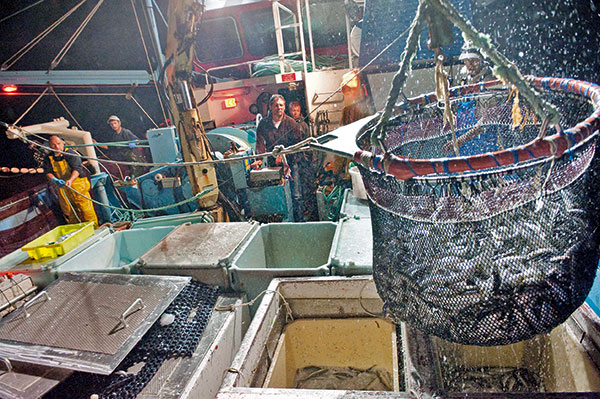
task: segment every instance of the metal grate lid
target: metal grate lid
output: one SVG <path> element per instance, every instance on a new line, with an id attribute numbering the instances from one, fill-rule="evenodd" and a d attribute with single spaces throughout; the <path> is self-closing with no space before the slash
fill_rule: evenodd
<path id="1" fill-rule="evenodd" d="M 253 230 L 258 228 L 257 223 L 232 223 L 200 223 L 180 226 L 157 244 L 140 258 L 144 268 L 162 267 L 171 267 L 175 268 L 186 267 L 209 268 L 226 266 L 241 245 Z"/>
<path id="2" fill-rule="evenodd" d="M 0 355 L 12 360 L 109 375 L 189 281 L 188 277 L 136 276 L 112 274 L 80 273 L 75 274 L 67 273 L 30 301 L 21 309 L 0 322 Z"/>
<path id="3" fill-rule="evenodd" d="M 53 368 L 22 363 L 5 363 L 6 370 L 0 371 L 0 398 L 23 399 L 31 399 L 40 397 L 52 389 L 58 384 L 67 378 L 73 372 L 68 370 Z"/>

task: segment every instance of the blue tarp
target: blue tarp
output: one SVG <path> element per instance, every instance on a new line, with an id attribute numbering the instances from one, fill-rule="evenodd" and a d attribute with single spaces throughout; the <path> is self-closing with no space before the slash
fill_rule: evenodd
<path id="1" fill-rule="evenodd" d="M 365 10 L 363 19 L 359 66 L 364 66 L 370 61 L 403 32 L 409 28 L 417 10 L 418 0 L 368 0 L 365 4 Z M 393 45 L 372 64 L 383 68 L 391 66 L 397 67 L 406 43 L 407 34 Z M 433 52 L 427 48 L 428 31 L 426 27 L 421 33 L 420 42 L 420 47 L 417 53 L 416 60 L 433 60 Z M 459 56 L 463 42 L 459 28 L 453 27 L 454 37 L 454 42 L 451 46 L 443 47 L 443 52 L 448 56 Z M 471 20 L 472 14 L 469 0 L 451 0 L 451 2 L 465 18 Z"/>

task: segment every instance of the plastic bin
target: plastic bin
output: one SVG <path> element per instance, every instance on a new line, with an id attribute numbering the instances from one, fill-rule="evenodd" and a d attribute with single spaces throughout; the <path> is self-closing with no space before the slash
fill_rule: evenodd
<path id="1" fill-rule="evenodd" d="M 255 298 L 259 293 L 266 289 L 272 278 L 288 276 L 324 276 L 329 275 L 329 254 L 337 223 L 329 222 L 308 222 L 306 223 L 275 223 L 262 225 L 241 248 L 238 254 L 234 257 L 229 272 L 232 288 L 238 291 L 245 292 L 250 300 Z M 256 303 L 251 312 L 255 310 L 258 305 Z"/>
<path id="2" fill-rule="evenodd" d="M 169 233 L 176 228 L 173 226 L 165 226 L 146 229 L 139 229 L 119 231 L 112 234 L 98 241 L 67 261 L 56 267 L 55 271 L 58 277 L 67 272 L 93 272 L 116 273 L 131 273 L 137 270 L 135 267 L 138 261 L 139 257 L 149 250 Z"/>
<path id="3" fill-rule="evenodd" d="M 368 200 L 362 200 L 356 197 L 351 189 L 346 189 L 344 195 L 342 205 L 340 211 L 340 218 L 344 217 L 359 218 L 369 218 L 371 217 Z"/>
<path id="4" fill-rule="evenodd" d="M 55 258 L 68 252 L 76 247 L 94 234 L 94 222 L 84 222 L 86 223 L 72 224 L 59 226 L 32 241 L 21 248 L 22 251 L 26 251 L 30 258 L 37 260 L 43 258 Z"/>
<path id="5" fill-rule="evenodd" d="M 564 323 L 547 334 L 541 334 L 532 339 L 509 345 L 485 347 L 460 345 L 437 338 L 432 338 L 439 365 L 443 387 L 448 392 L 478 393 L 531 392 L 600 392 L 600 374 L 597 367 L 589 356 L 578 345 L 578 339 L 574 337 Z"/>
<path id="6" fill-rule="evenodd" d="M 23 273 L 32 277 L 33 283 L 41 289 L 51 283 L 56 277 L 54 269 L 71 258 L 84 250 L 95 242 L 110 235 L 112 231 L 108 228 L 104 227 L 95 230 L 93 235 L 75 248 L 62 256 L 55 258 L 42 258 L 38 260 L 31 259 L 24 251 L 18 249 L 0 259 L 0 275 L 6 272 L 19 273 Z"/>
<path id="7" fill-rule="evenodd" d="M 329 367 L 348 368 L 361 370 L 376 369 L 378 375 L 387 374 L 386 382 L 389 388 L 380 390 L 398 391 L 398 364 L 396 355 L 396 334 L 394 325 L 383 318 L 357 318 L 335 319 L 321 318 L 323 319 L 300 319 L 287 324 L 279 339 L 272 363 L 265 380 L 263 388 L 297 388 L 296 381 L 301 370 L 310 366 L 326 371 Z M 363 381 L 365 387 L 369 381 Z"/>
<path id="8" fill-rule="evenodd" d="M 164 226 L 178 226 L 187 223 L 208 223 L 213 221 L 210 213 L 202 212 L 190 212 L 192 213 L 187 213 L 154 217 L 140 219 L 132 223 L 131 229 L 159 227 Z"/>
<path id="9" fill-rule="evenodd" d="M 372 274 L 373 270 L 373 245 L 371 219 L 351 219 L 347 218 L 340 221 L 338 224 L 331 249 L 329 261 L 332 275 L 363 275 Z"/>
<path id="10" fill-rule="evenodd" d="M 353 278 L 335 277 L 292 278 L 274 279 L 259 306 L 229 370 L 236 370 L 225 374 L 218 399 L 241 398 L 250 391 L 269 398 L 332 398 L 337 397 L 360 398 L 411 398 L 404 385 L 406 371 L 401 360 L 402 350 L 397 348 L 404 340 L 401 332 L 384 319 L 370 314 L 381 314 L 383 305 L 371 276 L 358 276 Z M 363 370 L 372 366 L 394 371 L 393 381 L 389 381 L 394 391 L 405 392 L 401 394 L 353 391 L 349 388 L 335 391 L 282 388 L 288 385 L 294 370 L 308 365 L 334 367 L 355 367 Z"/>
<path id="11" fill-rule="evenodd" d="M 207 284 L 228 288 L 229 280 L 226 267 L 230 265 L 233 258 L 241 246 L 258 227 L 258 223 L 232 223 L 210 223 L 188 224 L 180 226 L 151 249 L 139 258 L 138 270 L 142 273 L 147 274 L 172 275 L 185 275 Z"/>

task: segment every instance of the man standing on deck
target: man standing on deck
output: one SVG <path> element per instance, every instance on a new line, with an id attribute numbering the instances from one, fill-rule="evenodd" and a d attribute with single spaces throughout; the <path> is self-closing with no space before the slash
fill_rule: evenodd
<path id="1" fill-rule="evenodd" d="M 128 129 L 123 127 L 122 126 L 120 118 L 116 115 L 112 115 L 106 120 L 112 130 L 103 135 L 103 141 L 108 143 L 119 142 L 130 142 L 125 146 L 119 146 L 109 147 L 105 145 L 98 147 L 108 150 L 108 156 L 112 159 L 117 161 L 134 162 L 144 162 L 144 158 L 134 152 L 137 146 L 136 142 L 140 139 Z M 140 166 L 128 166 L 134 176 L 137 176 L 144 173 L 145 169 Z"/>
<path id="2" fill-rule="evenodd" d="M 314 221 L 318 220 L 318 207 L 316 197 L 316 173 L 312 150 L 297 154 L 297 176 L 293 176 L 296 180 L 295 186 L 300 190 L 299 194 L 302 205 L 301 214 L 298 215 L 300 221 Z M 302 135 L 302 140 L 311 136 L 309 128 L 302 115 L 301 110 L 301 104 L 297 101 L 292 101 L 289 105 L 289 111 L 291 116 L 299 125 Z"/>
<path id="3" fill-rule="evenodd" d="M 286 106 L 284 97 L 278 94 L 274 94 L 269 101 L 269 115 L 261 120 L 257 128 L 256 137 L 256 149 L 258 154 L 272 151 L 276 145 L 282 145 L 287 147 L 301 141 L 302 135 L 300 128 L 296 122 L 289 116 L 285 114 L 285 108 Z M 268 161 L 270 165 L 275 165 L 275 160 L 271 156 Z M 287 158 L 293 158 L 292 155 Z"/>
<path id="4" fill-rule="evenodd" d="M 302 140 L 302 133 L 300 127 L 293 118 L 285 114 L 285 110 L 286 106 L 284 97 L 278 94 L 274 94 L 269 101 L 269 115 L 261 120 L 257 128 L 256 137 L 256 150 L 258 154 L 272 151 L 276 145 L 290 146 Z M 303 220 L 301 216 L 302 212 L 302 208 L 300 190 L 299 184 L 296 184 L 297 179 L 299 180 L 298 174 L 297 155 L 290 154 L 286 156 L 292 177 L 292 182 L 291 187 L 293 195 L 294 218 L 298 221 Z M 276 159 L 269 155 L 267 162 L 269 166 L 282 165 L 282 157 L 280 156 Z"/>
<path id="5" fill-rule="evenodd" d="M 44 159 L 44 171 L 48 179 L 59 187 L 58 194 L 60 206 L 67 223 L 72 224 L 93 221 L 96 228 L 98 227 L 98 220 L 92 202 L 87 198 L 91 198 L 90 193 L 91 184 L 88 178 L 84 176 L 84 169 L 82 165 L 81 159 L 77 153 L 71 149 L 65 150 L 65 142 L 59 137 L 53 134 L 49 140 L 51 148 L 56 151 L 47 155 Z M 74 190 L 86 197 L 76 194 Z"/>
<path id="6" fill-rule="evenodd" d="M 306 138 L 311 136 L 309 128 L 302 115 L 301 108 L 301 104 L 297 101 L 291 101 L 289 105 L 289 112 L 290 116 L 294 119 L 299 126 L 302 134 L 302 139 L 306 139 Z"/>

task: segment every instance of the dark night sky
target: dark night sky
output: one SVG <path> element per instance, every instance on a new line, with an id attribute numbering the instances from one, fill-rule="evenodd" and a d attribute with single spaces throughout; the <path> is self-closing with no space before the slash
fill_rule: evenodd
<path id="1" fill-rule="evenodd" d="M 149 70 L 130 0 L 109 0 L 104 2 L 62 61 L 55 70 Z M 153 125 L 134 103 L 121 96 L 72 96 L 62 95 L 61 99 L 83 127 L 96 135 L 108 127 L 105 122 L 110 113 L 120 115 L 124 125 L 140 136 Z M 20 14 L 0 23 L 0 63 L 4 61 L 77 4 L 81 0 L 45 0 Z M 97 0 L 88 0 L 58 27 L 8 70 L 11 71 L 34 70 L 47 71 L 52 60 L 90 11 L 97 4 Z M 7 139 L 2 131 L 0 137 L 0 166 L 21 167 L 35 167 L 31 151 L 21 142 Z M 60 116 L 70 119 L 58 101 L 52 96 L 46 96 L 18 123 L 23 126 L 47 121 Z M 2 96 L 0 98 L 0 121 L 12 123 L 33 103 L 37 96 Z M 140 87 L 135 89 L 134 96 L 158 124 L 163 120 L 154 87 Z M 29 5 L 34 4 L 38 0 L 21 0 L 17 1 L 2 1 L 0 8 L 0 20 Z M 136 1 L 136 8 L 154 68 L 156 59 L 152 49 L 145 18 L 140 1 Z M 157 23 L 164 46 L 166 27 L 157 15 Z M 166 0 L 158 0 L 157 3 L 166 19 L 167 8 Z M 6 197 L 6 179 L 2 179 L 0 190 L 4 191 L 0 197 Z M 25 91 L 42 92 L 43 88 L 21 88 Z M 102 88 L 88 88 L 87 92 L 102 92 Z M 39 179 L 23 176 L 20 180 L 31 180 L 37 183 Z M 113 92 L 127 92 L 125 88 L 107 90 Z M 62 89 L 56 88 L 59 96 Z"/>

